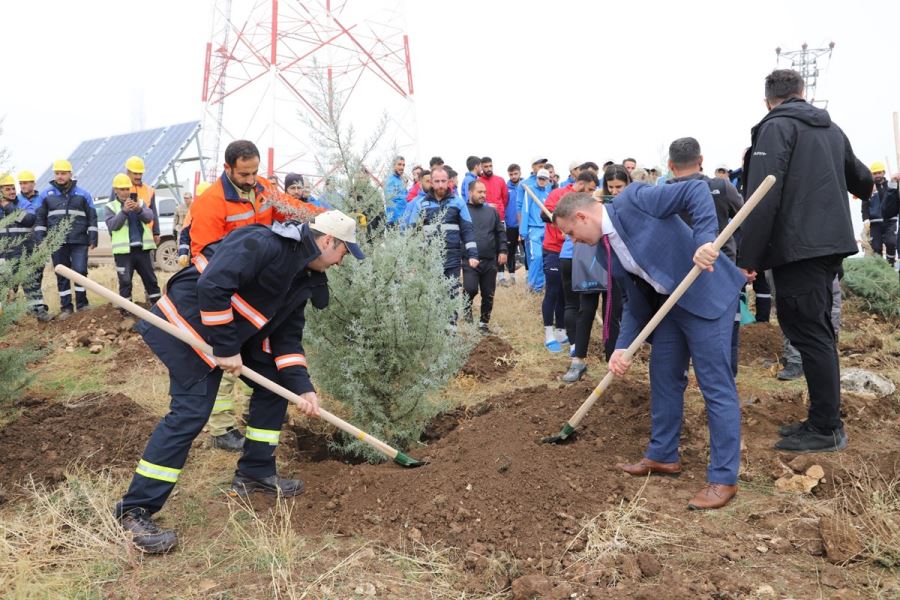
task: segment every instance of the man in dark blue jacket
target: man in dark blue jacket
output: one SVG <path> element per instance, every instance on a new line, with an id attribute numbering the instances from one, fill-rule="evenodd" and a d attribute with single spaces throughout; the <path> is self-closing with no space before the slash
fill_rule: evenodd
<path id="1" fill-rule="evenodd" d="M 624 306 L 620 332 L 608 368 L 618 376 L 624 375 L 632 362 L 622 354 L 695 264 L 705 270 L 653 332 L 650 365 L 651 395 L 651 438 L 644 458 L 634 464 L 622 464 L 618 466 L 630 475 L 645 476 L 651 473 L 675 474 L 681 471 L 678 451 L 683 417 L 683 395 L 688 382 L 687 371 L 691 359 L 706 405 L 710 436 L 710 462 L 707 472 L 707 486 L 689 502 L 689 509 L 711 509 L 723 507 L 736 493 L 740 458 L 740 408 L 730 360 L 731 329 L 738 302 L 738 292 L 747 280 L 729 259 L 712 247 L 718 231 L 715 207 L 707 184 L 697 180 L 657 187 L 634 182 L 618 195 L 614 203 L 606 206 L 585 193 L 566 194 L 555 209 L 555 221 L 562 231 L 580 243 L 597 244 L 623 291 Z M 691 215 L 692 229 L 679 216 L 683 211 Z"/>
<path id="2" fill-rule="evenodd" d="M 810 401 L 807 420 L 782 427 L 776 449 L 796 452 L 837 451 L 846 447 L 847 441 L 840 415 L 840 377 L 836 335 L 830 317 L 833 303 L 832 286 L 844 258 L 858 251 L 850 214 L 848 191 L 866 201 L 872 193 L 873 179 L 869 169 L 856 157 L 844 132 L 832 122 L 829 113 L 803 100 L 804 84 L 800 73 L 790 70 L 776 70 L 766 77 L 765 92 L 768 113 L 751 131 L 751 146 L 745 157 L 743 169 L 745 193 L 752 193 L 769 174 L 776 176 L 776 183 L 743 224 L 737 264 L 753 273 L 772 268 L 779 323 L 785 335 L 801 355 Z"/>
<path id="3" fill-rule="evenodd" d="M 71 218 L 71 227 L 61 247 L 52 254 L 52 261 L 54 266 L 61 264 L 83 275 L 87 275 L 88 249 L 96 248 L 98 239 L 97 222 L 97 213 L 90 193 L 77 185 L 76 181 L 72 178 L 72 166 L 68 160 L 58 160 L 53 163 L 54 179 L 41 193 L 38 207 L 35 213 L 36 217 L 34 231 L 36 241 L 40 243 L 49 231 Z M 61 275 L 57 275 L 57 283 L 61 310 L 58 318 L 63 321 L 73 314 L 72 292 L 69 279 Z M 79 311 L 88 308 L 87 290 L 75 284 L 75 306 Z"/>
<path id="4" fill-rule="evenodd" d="M 877 256 L 885 256 L 889 264 L 894 265 L 897 251 L 898 205 L 898 194 L 897 181 L 900 180 L 900 175 L 895 174 L 893 183 L 888 181 L 884 164 L 880 162 L 874 162 L 870 168 L 874 181 L 874 188 L 870 199 L 862 201 L 862 220 L 869 223 L 870 241 L 873 253 Z"/>
<path id="5" fill-rule="evenodd" d="M 338 211 L 328 211 L 303 224 L 293 221 L 273 223 L 271 228 L 257 224 L 240 227 L 216 244 L 210 259 L 207 251 L 194 257 L 192 265 L 170 278 L 166 293 L 153 308 L 154 313 L 212 347 L 213 355 L 206 354 L 143 322 L 137 327 L 150 347 L 170 371 L 171 409 L 152 434 L 126 494 L 116 507 L 116 514 L 124 528 L 132 533 L 134 544 L 149 553 L 167 552 L 178 543 L 175 531 L 161 529 L 149 518 L 163 506 L 176 484 L 193 441 L 205 425 L 213 407 L 223 372 L 239 375 L 244 364 L 302 397 L 297 407 L 308 415 L 318 414 L 318 400 L 308 373 L 302 340 L 307 302 L 320 309 L 328 305 L 327 268 L 339 264 L 348 252 L 360 259 L 364 257 L 356 243 L 356 221 Z M 288 401 L 248 380 L 252 389 L 245 441 L 232 484 L 232 492 L 241 495 L 256 491 L 292 497 L 303 492 L 303 481 L 278 477 L 274 456 Z"/>

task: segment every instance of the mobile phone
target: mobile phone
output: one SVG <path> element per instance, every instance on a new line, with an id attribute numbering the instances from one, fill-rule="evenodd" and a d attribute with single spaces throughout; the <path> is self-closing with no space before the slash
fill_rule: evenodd
<path id="1" fill-rule="evenodd" d="M 137 201 L 138 199 L 138 195 L 136 192 L 132 192 L 131 194 L 130 192 L 130 199 L 133 201 Z"/>

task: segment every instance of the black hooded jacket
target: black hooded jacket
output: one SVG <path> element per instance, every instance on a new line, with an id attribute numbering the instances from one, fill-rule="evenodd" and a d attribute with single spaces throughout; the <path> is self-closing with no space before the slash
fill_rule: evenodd
<path id="1" fill-rule="evenodd" d="M 843 131 L 832 122 L 828 113 L 798 98 L 791 98 L 771 110 L 751 131 L 751 146 L 744 159 L 743 171 L 745 195 L 749 196 L 769 173 L 776 177 L 776 184 L 743 223 L 737 265 L 749 269 L 760 270 L 811 258 L 834 255 L 847 256 L 858 251 L 851 220 L 848 191 L 863 199 L 868 199 L 872 191 L 873 179 L 868 169 L 854 154 L 850 143 Z"/>

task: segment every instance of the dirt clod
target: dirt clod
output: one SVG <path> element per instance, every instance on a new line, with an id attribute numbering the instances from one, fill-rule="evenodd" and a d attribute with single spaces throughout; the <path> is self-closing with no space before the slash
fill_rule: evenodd
<path id="1" fill-rule="evenodd" d="M 492 381 L 512 370 L 516 363 L 514 358 L 515 352 L 508 342 L 499 337 L 493 335 L 489 335 L 484 337 L 472 351 L 467 361 L 461 370 L 462 374 L 473 377 L 480 382 Z"/>

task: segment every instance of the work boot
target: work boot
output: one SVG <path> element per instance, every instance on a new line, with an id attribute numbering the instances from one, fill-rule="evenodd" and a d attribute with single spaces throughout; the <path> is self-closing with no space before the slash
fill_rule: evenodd
<path id="1" fill-rule="evenodd" d="M 302 480 L 296 479 L 287 479 L 274 475 L 261 479 L 256 479 L 236 471 L 232 482 L 231 491 L 240 496 L 245 496 L 253 492 L 260 492 L 271 495 L 281 495 L 287 497 L 297 496 L 304 492 L 304 484 Z"/>
<path id="2" fill-rule="evenodd" d="M 134 509 L 119 517 L 119 521 L 124 530 L 132 534 L 132 541 L 141 551 L 152 554 L 166 553 L 177 545 L 178 541 L 176 531 L 169 529 L 161 529 L 151 518 L 150 513 L 143 509 Z"/>
<path id="3" fill-rule="evenodd" d="M 227 451 L 238 452 L 242 451 L 245 439 L 243 434 L 236 428 L 231 428 L 221 435 L 212 437 L 213 445 L 214 448 L 222 449 Z"/>
<path id="4" fill-rule="evenodd" d="M 582 379 L 587 369 L 586 363 L 575 363 L 573 362 L 567 371 L 562 377 L 562 381 L 566 383 L 574 383 Z"/>
<path id="5" fill-rule="evenodd" d="M 797 432 L 784 438 L 775 444 L 775 449 L 785 451 L 801 453 L 826 452 L 833 452 L 845 449 L 848 444 L 848 439 L 843 427 L 823 433 L 822 431 L 805 421 Z"/>
<path id="6" fill-rule="evenodd" d="M 57 321 L 64 321 L 70 318 L 74 313 L 73 309 L 70 307 L 68 308 L 63 308 L 60 312 L 56 317 Z"/>
<path id="7" fill-rule="evenodd" d="M 803 376 L 802 364 L 790 363 L 777 373 L 777 379 L 784 381 L 796 380 Z"/>

